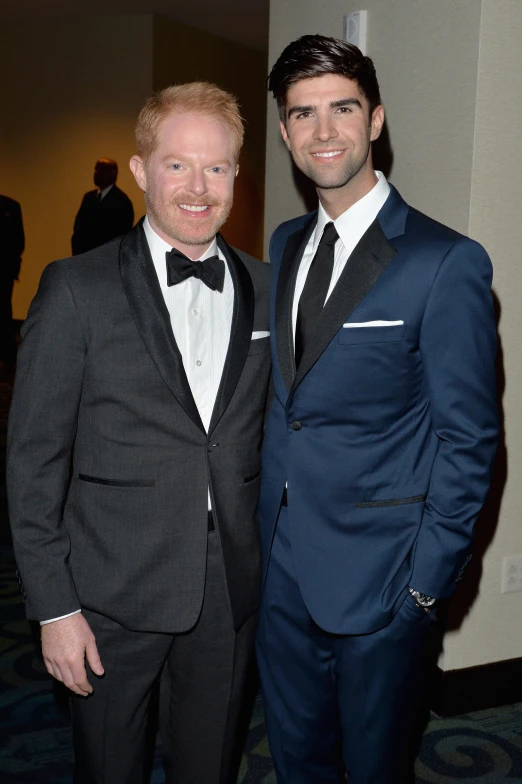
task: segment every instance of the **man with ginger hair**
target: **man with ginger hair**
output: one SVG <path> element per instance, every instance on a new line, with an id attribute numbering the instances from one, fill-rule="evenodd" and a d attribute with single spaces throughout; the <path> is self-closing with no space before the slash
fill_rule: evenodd
<path id="1" fill-rule="evenodd" d="M 48 671 L 71 690 L 77 784 L 139 784 L 143 781 L 145 731 L 151 692 L 164 666 L 169 672 L 171 709 L 163 730 L 167 782 L 218 784 L 234 781 L 234 740 L 259 603 L 259 547 L 254 518 L 259 488 L 259 450 L 270 369 L 268 342 L 269 267 L 230 247 L 218 232 L 229 214 L 244 130 L 235 98 L 212 84 L 194 83 L 165 89 L 147 101 L 136 124 L 137 152 L 129 164 L 145 197 L 147 216 L 126 235 L 97 249 L 47 266 L 25 324 L 9 427 L 8 487 L 14 545 L 28 617 L 41 622 L 43 656 Z"/>

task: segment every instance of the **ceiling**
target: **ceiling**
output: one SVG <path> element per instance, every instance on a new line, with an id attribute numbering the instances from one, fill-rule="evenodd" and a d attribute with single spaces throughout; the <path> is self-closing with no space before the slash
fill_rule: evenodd
<path id="1" fill-rule="evenodd" d="M 261 51 L 266 52 L 268 47 L 268 26 L 269 0 L 194 0 L 185 3 L 180 0 L 0 0 L 0 18 L 21 18 L 94 13 L 154 13 L 163 14 L 183 23 Z"/>

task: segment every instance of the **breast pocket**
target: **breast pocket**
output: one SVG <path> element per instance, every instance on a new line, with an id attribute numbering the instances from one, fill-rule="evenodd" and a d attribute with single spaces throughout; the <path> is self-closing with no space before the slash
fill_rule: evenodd
<path id="1" fill-rule="evenodd" d="M 364 327 L 342 328 L 338 334 L 338 342 L 343 345 L 355 345 L 375 343 L 398 343 L 403 341 L 407 327 L 406 323 L 401 325 Z"/>

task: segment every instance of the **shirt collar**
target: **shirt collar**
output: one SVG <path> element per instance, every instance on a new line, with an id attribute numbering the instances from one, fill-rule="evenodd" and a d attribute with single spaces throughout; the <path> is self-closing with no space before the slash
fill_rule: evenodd
<path id="1" fill-rule="evenodd" d="M 165 253 L 172 251 L 172 245 L 168 243 L 155 232 L 150 223 L 147 215 L 144 220 L 143 227 L 145 234 L 153 260 L 156 266 L 159 262 L 162 266 L 165 262 Z M 199 261 L 218 254 L 217 240 L 215 236 L 207 250 L 196 260 Z"/>
<path id="2" fill-rule="evenodd" d="M 99 191 L 101 201 L 106 195 L 107 195 L 110 190 L 114 187 L 114 183 Z"/>
<path id="3" fill-rule="evenodd" d="M 374 171 L 378 181 L 368 193 L 338 217 L 334 222 L 335 227 L 344 246 L 350 248 L 351 238 L 355 232 L 360 233 L 360 228 L 364 226 L 363 234 L 374 220 L 386 201 L 390 192 L 390 186 L 382 172 Z M 319 203 L 317 223 L 314 238 L 314 249 L 316 248 L 321 238 L 325 225 L 332 220 L 328 215 L 322 205 Z"/>

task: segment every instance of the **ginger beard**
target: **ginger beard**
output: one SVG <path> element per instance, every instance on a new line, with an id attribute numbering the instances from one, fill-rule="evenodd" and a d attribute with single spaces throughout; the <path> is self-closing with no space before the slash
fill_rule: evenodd
<path id="1" fill-rule="evenodd" d="M 155 197 L 154 190 L 147 190 L 145 197 L 147 212 L 159 229 L 174 240 L 187 245 L 199 245 L 210 244 L 229 216 L 233 202 L 233 195 L 223 200 L 219 200 L 212 196 L 206 196 L 199 200 L 194 198 L 194 194 L 181 191 L 177 191 L 174 197 L 167 202 Z M 195 213 L 183 208 L 179 205 L 202 206 L 209 207 L 203 213 L 199 212 Z"/>

